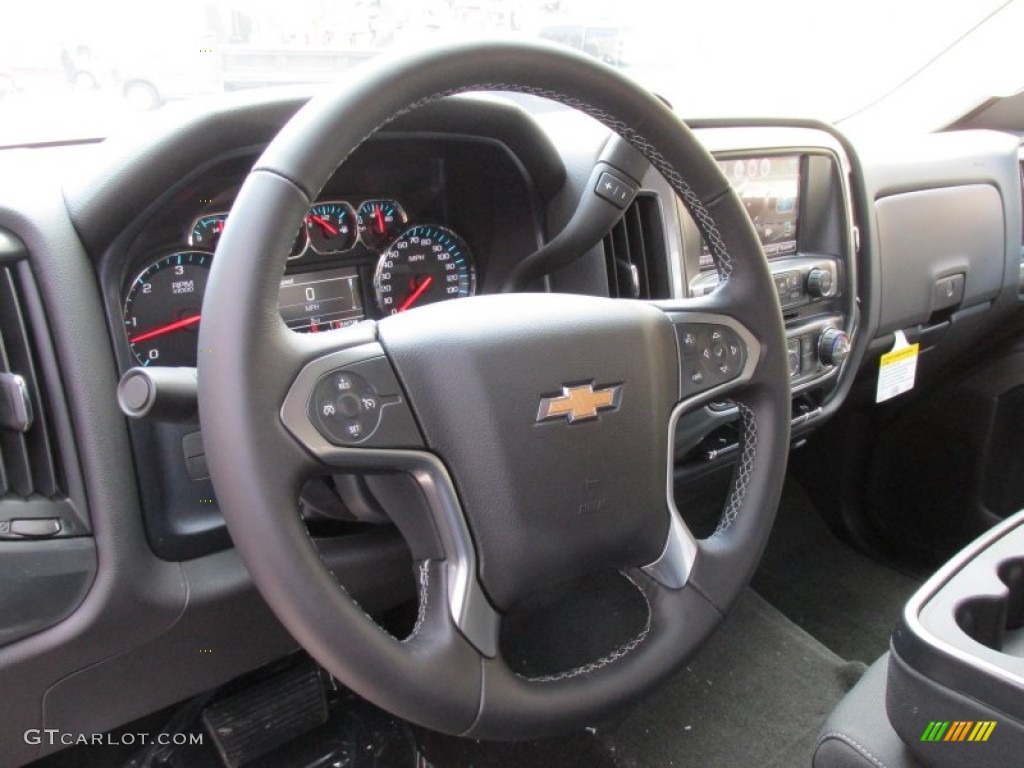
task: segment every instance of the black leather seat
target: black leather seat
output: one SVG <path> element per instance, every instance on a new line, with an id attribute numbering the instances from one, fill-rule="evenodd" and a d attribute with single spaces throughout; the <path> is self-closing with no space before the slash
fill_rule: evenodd
<path id="1" fill-rule="evenodd" d="M 819 737 L 813 758 L 813 768 L 924 768 L 922 764 L 912 755 L 889 722 L 886 710 L 886 689 L 889 655 L 887 652 L 869 668 L 854 688 L 843 698 L 830 715 Z"/>

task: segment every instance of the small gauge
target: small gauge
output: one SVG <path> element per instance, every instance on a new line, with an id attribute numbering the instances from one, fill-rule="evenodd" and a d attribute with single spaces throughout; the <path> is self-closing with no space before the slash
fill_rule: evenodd
<path id="1" fill-rule="evenodd" d="M 212 254 L 205 251 L 189 250 L 170 254 L 152 263 L 136 277 L 129 287 L 123 306 L 123 318 L 129 344 L 133 354 L 141 365 L 180 366 L 195 366 L 197 358 L 197 337 L 203 298 L 208 277 Z"/>
<path id="2" fill-rule="evenodd" d="M 188 240 L 189 247 L 203 249 L 212 252 L 216 249 L 227 218 L 227 213 L 212 213 L 200 217 L 193 223 Z"/>
<path id="3" fill-rule="evenodd" d="M 381 256 L 377 266 L 374 281 L 378 305 L 383 314 L 396 314 L 414 307 L 449 299 L 471 296 L 475 293 L 476 276 L 472 257 L 466 244 L 455 232 L 439 226 L 424 225 L 413 227 L 403 232 Z"/>
<path id="4" fill-rule="evenodd" d="M 375 249 L 382 248 L 395 238 L 405 225 L 407 220 L 405 212 L 397 202 L 392 200 L 370 200 L 362 203 L 358 211 L 359 233 L 364 243 L 368 248 Z"/>
<path id="5" fill-rule="evenodd" d="M 357 217 L 352 207 L 345 202 L 324 202 L 313 205 L 306 217 L 306 229 L 312 249 L 320 255 L 334 254 L 349 250 L 355 245 L 358 235 Z"/>
<path id="6" fill-rule="evenodd" d="M 203 249 L 211 252 L 215 251 L 225 226 L 228 214 L 224 213 L 206 214 L 197 219 L 193 225 L 188 240 L 190 247 Z M 310 242 L 306 232 L 306 228 L 303 224 L 299 229 L 288 259 L 296 259 L 304 254 Z"/>

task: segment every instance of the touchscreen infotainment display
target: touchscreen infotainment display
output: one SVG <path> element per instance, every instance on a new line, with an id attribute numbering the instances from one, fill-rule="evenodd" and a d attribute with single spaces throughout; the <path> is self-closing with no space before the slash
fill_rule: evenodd
<path id="1" fill-rule="evenodd" d="M 720 168 L 742 201 L 768 258 L 775 258 L 796 252 L 800 201 L 800 156 L 775 156 L 771 157 L 744 157 L 718 161 Z M 701 268 L 713 266 L 710 251 L 703 241 L 700 259 Z"/>
<path id="2" fill-rule="evenodd" d="M 279 304 L 281 315 L 288 327 L 298 332 L 317 332 L 350 325 L 365 318 L 358 274 L 356 267 L 344 267 L 336 269 L 287 276 L 280 282 Z"/>

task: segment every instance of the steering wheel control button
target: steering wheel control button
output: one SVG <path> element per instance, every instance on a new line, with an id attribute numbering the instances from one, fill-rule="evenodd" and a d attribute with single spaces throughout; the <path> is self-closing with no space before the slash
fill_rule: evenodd
<path id="1" fill-rule="evenodd" d="M 619 208 L 625 210 L 632 201 L 636 193 L 637 189 L 633 184 L 618 176 L 608 172 L 603 172 L 600 176 L 595 191 L 598 196 L 610 202 Z"/>
<path id="2" fill-rule="evenodd" d="M 309 402 L 308 416 L 322 436 L 335 445 L 369 447 L 418 447 L 422 445 L 416 426 L 390 366 L 384 357 L 353 363 L 340 370 L 332 371 L 321 376 L 315 386 Z"/>
<path id="3" fill-rule="evenodd" d="M 737 377 L 743 369 L 745 361 L 743 344 L 735 331 L 725 325 L 689 323 L 676 325 L 676 329 L 682 360 L 682 396 L 687 397 L 727 382 Z"/>

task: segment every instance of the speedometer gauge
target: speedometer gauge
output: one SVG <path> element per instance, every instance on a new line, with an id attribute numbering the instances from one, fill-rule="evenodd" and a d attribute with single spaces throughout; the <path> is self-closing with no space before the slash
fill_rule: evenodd
<path id="1" fill-rule="evenodd" d="M 430 225 L 420 225 L 404 231 L 381 256 L 377 266 L 374 281 L 378 305 L 383 314 L 395 314 L 418 306 L 448 299 L 470 296 L 475 293 L 476 279 L 474 264 L 468 246 L 459 236 L 446 228 Z"/>
<path id="2" fill-rule="evenodd" d="M 124 302 L 123 315 L 127 337 L 133 354 L 141 365 L 180 366 L 195 366 L 197 356 L 197 338 L 202 302 L 212 256 L 209 252 L 191 250 L 172 253 L 149 265 L 131 284 Z"/>

